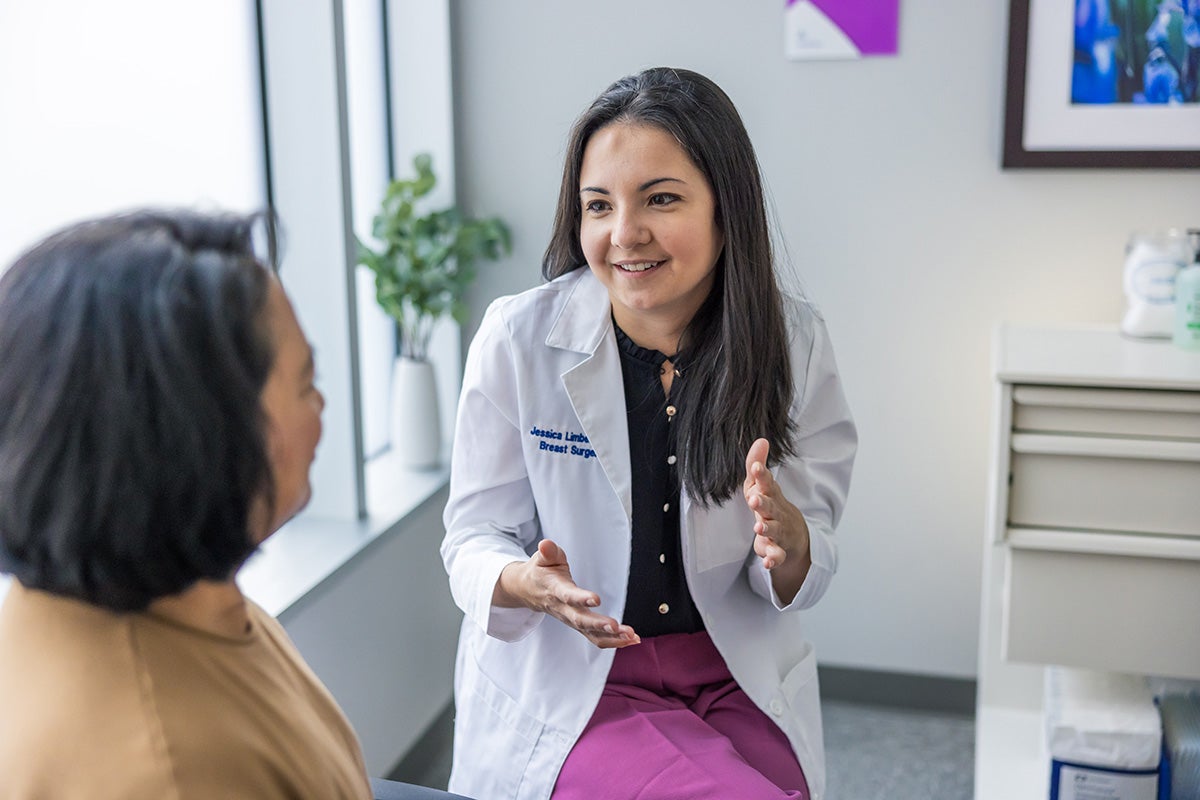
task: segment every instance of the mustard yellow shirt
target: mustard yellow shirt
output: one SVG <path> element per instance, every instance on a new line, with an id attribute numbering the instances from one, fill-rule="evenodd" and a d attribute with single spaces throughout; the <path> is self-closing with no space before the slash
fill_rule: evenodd
<path id="1" fill-rule="evenodd" d="M 230 638 L 194 629 L 145 613 L 115 613 L 75 600 L 25 588 L 14 582 L 0 610 L 0 799 L 5 800 L 184 800 L 191 798 L 299 798 L 371 798 L 359 741 L 331 695 L 307 666 L 280 624 L 248 600 L 251 624 L 246 635 Z"/>

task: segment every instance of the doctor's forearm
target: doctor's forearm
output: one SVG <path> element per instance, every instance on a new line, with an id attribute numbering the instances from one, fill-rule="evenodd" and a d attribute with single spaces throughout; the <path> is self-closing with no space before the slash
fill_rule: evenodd
<path id="1" fill-rule="evenodd" d="M 518 581 L 517 572 L 524 566 L 524 562 L 514 561 L 505 566 L 502 570 L 496 582 L 493 593 L 492 602 L 493 606 L 504 608 L 515 608 L 528 607 L 528 603 L 516 592 L 516 585 Z"/>
<path id="2" fill-rule="evenodd" d="M 802 586 L 812 565 L 811 553 L 807 547 L 802 554 L 789 554 L 788 558 L 770 570 L 772 585 L 781 603 L 785 606 L 791 603 Z"/>

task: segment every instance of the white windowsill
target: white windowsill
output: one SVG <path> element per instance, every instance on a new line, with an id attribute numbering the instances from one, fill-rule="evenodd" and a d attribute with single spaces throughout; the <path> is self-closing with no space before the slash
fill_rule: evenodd
<path id="1" fill-rule="evenodd" d="M 448 484 L 449 470 L 444 457 L 440 466 L 426 470 L 414 470 L 401 466 L 388 452 L 371 460 L 366 467 L 367 496 L 370 515 L 364 520 L 341 520 L 313 518 L 303 514 L 286 524 L 263 544 L 238 574 L 238 582 L 245 593 L 272 615 L 278 617 L 299 602 L 380 538 L 401 527 L 408 516 Z M 12 578 L 0 574 L 0 601 L 7 592 Z"/>
<path id="2" fill-rule="evenodd" d="M 426 470 L 416 470 L 401 466 L 389 451 L 369 461 L 366 466 L 367 504 L 371 514 L 364 520 L 344 520 L 311 518 L 303 514 L 288 523 L 265 542 L 239 573 L 238 582 L 244 592 L 273 616 L 283 614 L 380 538 L 401 527 L 407 517 L 446 485 L 449 478 L 449 466 L 440 466 Z"/>

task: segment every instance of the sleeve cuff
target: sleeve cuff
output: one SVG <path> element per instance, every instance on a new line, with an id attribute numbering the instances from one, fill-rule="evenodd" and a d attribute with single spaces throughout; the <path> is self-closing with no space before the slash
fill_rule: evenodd
<path id="1" fill-rule="evenodd" d="M 506 642 L 514 642 L 522 640 L 531 634 L 545 616 L 545 613 L 525 608 L 505 608 L 492 606 L 486 632 L 490 636 Z"/>
<path id="2" fill-rule="evenodd" d="M 772 604 L 779 611 L 803 610 L 813 606 L 825 593 L 837 568 L 837 551 L 830 532 L 823 526 L 810 524 L 810 549 L 812 564 L 800 589 L 790 603 L 784 605 L 775 590 L 768 570 L 763 566 L 762 559 L 752 553 L 749 568 L 749 580 L 754 591 Z"/>
<path id="3" fill-rule="evenodd" d="M 495 587 L 503 569 L 515 559 L 507 553 L 493 552 L 486 555 L 477 572 L 479 579 L 475 586 L 468 615 L 490 636 L 506 642 L 518 641 L 528 636 L 541 621 L 545 613 L 526 608 L 504 608 L 495 606 L 491 603 Z"/>

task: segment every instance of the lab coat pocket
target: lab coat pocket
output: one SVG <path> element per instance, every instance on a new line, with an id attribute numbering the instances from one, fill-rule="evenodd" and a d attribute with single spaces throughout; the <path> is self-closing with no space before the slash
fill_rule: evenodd
<path id="1" fill-rule="evenodd" d="M 520 709 L 519 704 L 477 667 L 467 701 L 456 708 L 456 726 L 465 735 L 460 738 L 473 744 L 469 753 L 455 753 L 455 762 L 470 763 L 469 773 L 474 777 L 486 776 L 488 796 L 517 797 L 523 777 L 544 728 L 543 723 Z"/>
<path id="2" fill-rule="evenodd" d="M 753 547 L 753 518 L 748 509 L 737 509 L 732 499 L 727 506 L 708 510 L 689 509 L 687 522 L 694 548 L 697 572 L 703 572 L 724 565 L 744 562 Z"/>

